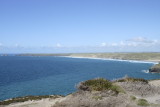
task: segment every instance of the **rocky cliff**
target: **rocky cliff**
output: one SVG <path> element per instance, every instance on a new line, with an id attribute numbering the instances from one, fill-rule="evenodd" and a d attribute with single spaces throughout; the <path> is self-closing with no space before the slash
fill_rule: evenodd
<path id="1" fill-rule="evenodd" d="M 157 64 L 155 65 L 149 69 L 149 72 L 154 73 L 160 73 L 160 64 Z"/>
<path id="2" fill-rule="evenodd" d="M 111 81 L 101 78 L 94 79 L 81 82 L 77 85 L 77 92 L 71 94 L 64 97 L 62 96 L 43 96 L 43 100 L 42 97 L 25 97 L 17 99 L 13 99 L 1 102 L 0 103 L 0 107 L 160 107 L 160 88 L 159 86 L 160 80 L 156 80 L 148 81 L 143 79 L 139 79 L 126 77 L 121 79 Z M 26 98 L 31 100 L 27 101 L 25 100 Z M 25 101 L 26 102 L 22 102 L 20 101 Z M 153 84 L 157 83 L 156 84 L 156 85 Z"/>

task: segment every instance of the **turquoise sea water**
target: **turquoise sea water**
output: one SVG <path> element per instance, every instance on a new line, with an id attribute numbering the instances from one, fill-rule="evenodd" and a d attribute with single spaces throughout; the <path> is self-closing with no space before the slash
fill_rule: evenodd
<path id="1" fill-rule="evenodd" d="M 0 59 L 0 100 L 3 100 L 15 97 L 30 95 L 46 95 L 55 94 L 66 95 L 75 91 L 76 90 L 75 85 L 80 82 L 83 81 L 94 78 L 101 77 L 111 80 L 118 78 L 120 78 L 127 74 L 128 76 L 140 78 L 151 79 L 158 79 L 160 76 L 159 74 L 155 74 L 145 73 L 144 70 L 146 70 L 150 68 L 153 64 L 154 63 L 132 62 L 122 61 L 110 60 L 92 59 L 78 58 L 56 57 L 50 57 L 52 56 L 46 57 L 48 56 L 44 57 L 18 56 L 1 56 Z"/>

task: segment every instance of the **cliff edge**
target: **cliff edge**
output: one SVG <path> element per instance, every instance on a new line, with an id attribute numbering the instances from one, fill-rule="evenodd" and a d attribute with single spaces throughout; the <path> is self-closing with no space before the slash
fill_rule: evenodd
<path id="1" fill-rule="evenodd" d="M 158 83 L 156 82 L 160 83 L 160 80 L 146 81 L 148 80 L 125 77 L 120 79 L 112 81 L 107 80 L 102 78 L 98 78 L 81 82 L 77 85 L 77 91 L 71 94 L 64 97 L 62 96 L 53 96 L 49 98 L 45 98 L 36 100 L 36 99 L 23 102 L 20 102 L 7 104 L 7 100 L 6 102 L 2 102 L 0 103 L 0 107 L 160 107 L 160 86 L 156 84 Z M 23 99 L 25 98 L 20 98 Z M 6 103 L 7 105 L 4 104 Z"/>

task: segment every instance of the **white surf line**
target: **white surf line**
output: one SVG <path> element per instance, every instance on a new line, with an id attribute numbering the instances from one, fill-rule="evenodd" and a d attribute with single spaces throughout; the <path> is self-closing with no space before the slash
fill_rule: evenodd
<path id="1" fill-rule="evenodd" d="M 91 59 L 104 60 L 118 61 L 126 62 L 135 63 L 145 63 L 158 64 L 158 62 L 145 61 L 131 60 L 126 60 L 116 59 L 104 58 L 100 58 L 86 57 L 80 57 L 66 56 L 60 56 L 60 57 L 73 58 L 78 58 L 82 59 L 80 58 L 85 59 Z"/>

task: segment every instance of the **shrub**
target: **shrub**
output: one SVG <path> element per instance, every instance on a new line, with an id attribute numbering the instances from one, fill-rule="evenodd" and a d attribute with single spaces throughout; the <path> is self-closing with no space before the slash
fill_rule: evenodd
<path id="1" fill-rule="evenodd" d="M 149 104 L 147 100 L 145 99 L 139 99 L 137 105 L 144 106 L 149 106 Z"/>
<path id="2" fill-rule="evenodd" d="M 131 100 L 135 101 L 136 99 L 136 97 L 134 96 L 130 96 Z"/>
<path id="3" fill-rule="evenodd" d="M 112 83 L 109 81 L 102 78 L 97 78 L 99 79 L 88 80 L 83 83 L 83 85 L 88 86 L 90 90 L 100 91 L 104 90 L 109 89 L 110 86 L 111 88 Z"/>
<path id="4" fill-rule="evenodd" d="M 117 82 L 141 82 L 148 83 L 148 81 L 144 79 L 140 78 L 134 78 L 129 77 L 125 78 L 117 80 Z"/>
<path id="5" fill-rule="evenodd" d="M 119 86 L 114 84 L 114 86 L 113 84 L 111 88 L 110 86 L 110 89 L 118 94 L 119 93 L 125 93 L 125 91 Z"/>
<path id="6" fill-rule="evenodd" d="M 102 96 L 93 96 L 92 98 L 96 100 L 102 100 L 103 99 Z"/>
<path id="7" fill-rule="evenodd" d="M 101 78 L 96 78 L 98 79 L 88 80 L 84 82 L 82 82 L 76 87 L 79 89 L 85 91 L 98 91 L 111 90 L 118 94 L 120 92 L 124 92 L 124 90 L 119 86 L 114 84 L 108 80 Z"/>

